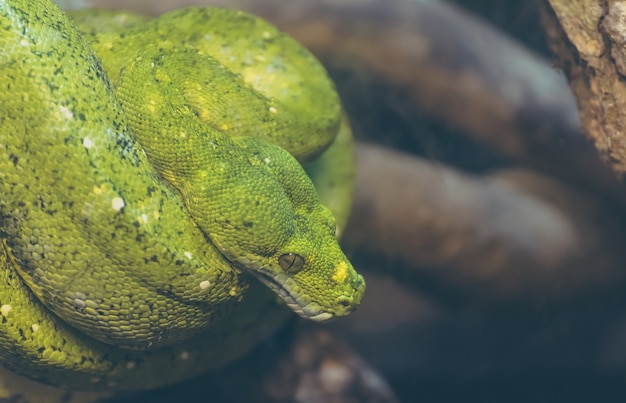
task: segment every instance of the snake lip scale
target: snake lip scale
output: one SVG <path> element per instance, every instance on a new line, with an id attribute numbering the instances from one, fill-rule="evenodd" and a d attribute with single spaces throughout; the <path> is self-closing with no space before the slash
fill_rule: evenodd
<path id="1" fill-rule="evenodd" d="M 303 301 L 298 292 L 293 289 L 288 289 L 288 284 L 277 281 L 274 277 L 279 277 L 269 271 L 260 268 L 253 272 L 254 276 L 280 296 L 290 309 L 296 313 L 302 318 L 319 322 L 326 322 L 335 316 L 333 313 L 325 311 L 316 303 Z"/>

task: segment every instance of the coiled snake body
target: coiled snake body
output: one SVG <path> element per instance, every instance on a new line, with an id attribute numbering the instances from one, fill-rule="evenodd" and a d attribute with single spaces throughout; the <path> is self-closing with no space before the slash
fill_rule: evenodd
<path id="1" fill-rule="evenodd" d="M 76 389 L 138 389 L 167 384 L 219 365 L 246 351 L 265 333 L 280 324 L 286 312 L 275 306 L 276 294 L 299 316 L 320 321 L 350 313 L 360 302 L 365 285 L 337 244 L 335 221 L 295 157 L 305 162 L 323 154 L 315 169 L 324 173 L 323 180 L 339 188 L 341 175 L 351 177 L 351 167 L 338 161 L 349 132 L 341 117 L 340 102 L 323 70 L 308 52 L 264 21 L 240 12 L 210 8 L 194 8 L 175 11 L 150 21 L 128 14 L 77 14 L 82 32 L 51 1 L 0 0 L 0 225 L 2 241 L 0 291 L 0 359 L 3 366 L 37 380 Z M 328 180 L 328 163 L 337 165 L 338 175 Z M 94 22 L 106 21 L 105 29 L 91 27 Z"/>

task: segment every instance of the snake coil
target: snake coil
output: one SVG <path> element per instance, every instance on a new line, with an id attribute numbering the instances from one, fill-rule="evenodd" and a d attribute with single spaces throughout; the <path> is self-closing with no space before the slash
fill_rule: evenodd
<path id="1" fill-rule="evenodd" d="M 262 20 L 240 12 L 215 8 L 181 9 L 152 20 L 129 14 L 76 14 L 80 29 L 50 1 L 9 0 L 0 2 L 0 227 L 2 235 L 0 293 L 0 360 L 5 367 L 43 382 L 78 389 L 142 389 L 175 382 L 209 368 L 216 368 L 250 349 L 257 340 L 283 322 L 286 311 L 276 305 L 276 294 L 299 316 L 319 321 L 350 314 L 360 302 L 365 285 L 337 244 L 335 220 L 297 159 L 314 161 L 309 169 L 334 188 L 319 194 L 350 194 L 350 184 L 338 186 L 353 176 L 349 134 L 334 87 L 317 61 L 295 41 Z M 350 197 L 332 206 L 344 219 Z"/>

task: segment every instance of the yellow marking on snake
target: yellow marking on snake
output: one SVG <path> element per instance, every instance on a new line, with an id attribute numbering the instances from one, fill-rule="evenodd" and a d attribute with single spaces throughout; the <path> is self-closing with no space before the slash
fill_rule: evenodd
<path id="1" fill-rule="evenodd" d="M 336 267 L 334 273 L 331 278 L 332 278 L 332 280 L 339 284 L 344 282 L 345 281 L 348 274 L 348 265 L 345 261 L 341 261 Z"/>

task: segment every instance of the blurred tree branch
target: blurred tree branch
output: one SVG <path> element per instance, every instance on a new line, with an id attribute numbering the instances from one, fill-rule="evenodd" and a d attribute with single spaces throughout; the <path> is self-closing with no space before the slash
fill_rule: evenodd
<path id="1" fill-rule="evenodd" d="M 383 264 L 387 271 L 398 271 L 417 286 L 425 280 L 435 280 L 462 293 L 489 299 L 529 301 L 577 297 L 592 293 L 598 294 L 623 285 L 624 275 L 622 268 L 626 254 L 623 247 L 624 228 L 616 223 L 611 211 L 606 209 L 594 198 L 551 178 L 523 169 L 502 170 L 486 176 L 476 176 L 393 151 L 361 144 L 356 155 L 359 165 L 355 210 L 346 234 L 346 243 L 361 254 L 368 256 L 384 255 Z"/>

